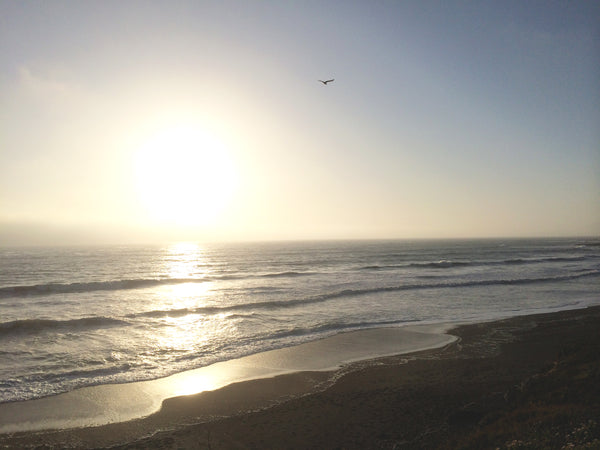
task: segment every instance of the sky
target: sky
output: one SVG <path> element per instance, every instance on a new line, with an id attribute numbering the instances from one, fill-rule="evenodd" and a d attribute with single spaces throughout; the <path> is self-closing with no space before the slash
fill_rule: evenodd
<path id="1" fill-rule="evenodd" d="M 185 240 L 385 239 L 600 235 L 600 3 L 589 1 L 181 1 L 0 1 L 0 245 L 38 245 L 96 243 L 137 243 Z"/>

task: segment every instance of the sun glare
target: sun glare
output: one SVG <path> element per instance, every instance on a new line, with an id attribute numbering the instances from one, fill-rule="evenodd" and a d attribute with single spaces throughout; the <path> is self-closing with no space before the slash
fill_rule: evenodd
<path id="1" fill-rule="evenodd" d="M 183 226 L 196 225 L 209 225 L 215 221 L 226 206 L 232 195 L 236 184 L 235 170 L 228 149 L 223 142 L 199 127 L 182 125 L 161 130 L 145 141 L 136 152 L 134 165 L 136 185 L 140 200 L 151 219 L 158 223 Z"/>

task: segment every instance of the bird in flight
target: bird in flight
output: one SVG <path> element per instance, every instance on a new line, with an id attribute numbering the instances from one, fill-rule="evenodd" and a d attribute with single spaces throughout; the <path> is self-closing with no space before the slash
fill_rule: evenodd
<path id="1" fill-rule="evenodd" d="M 321 80 L 317 80 L 319 81 L 325 85 L 327 85 L 329 83 L 334 81 L 334 79 L 330 79 L 325 81 Z"/>

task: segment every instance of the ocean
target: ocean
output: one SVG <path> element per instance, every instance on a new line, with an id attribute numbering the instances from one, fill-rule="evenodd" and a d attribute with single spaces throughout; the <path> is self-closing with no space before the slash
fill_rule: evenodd
<path id="1" fill-rule="evenodd" d="M 548 239 L 290 242 L 211 244 L 182 243 L 162 246 L 131 246 L 15 248 L 0 248 L 0 403 L 28 400 L 75 390 L 80 387 L 155 379 L 256 353 L 312 341 L 346 331 L 405 325 L 480 321 L 525 314 L 583 307 L 600 303 L 600 238 L 596 238 Z"/>

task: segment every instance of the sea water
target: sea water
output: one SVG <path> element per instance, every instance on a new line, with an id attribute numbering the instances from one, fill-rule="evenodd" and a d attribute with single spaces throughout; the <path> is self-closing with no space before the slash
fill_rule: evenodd
<path id="1" fill-rule="evenodd" d="M 228 245 L 183 243 L 161 246 L 135 246 L 15 248 L 0 248 L 0 402 L 12 402 L 43 397 L 87 386 L 155 379 L 247 355 L 307 342 L 346 331 L 411 324 L 475 321 L 600 304 L 600 238 L 575 239 L 466 240 L 242 243 Z"/>

